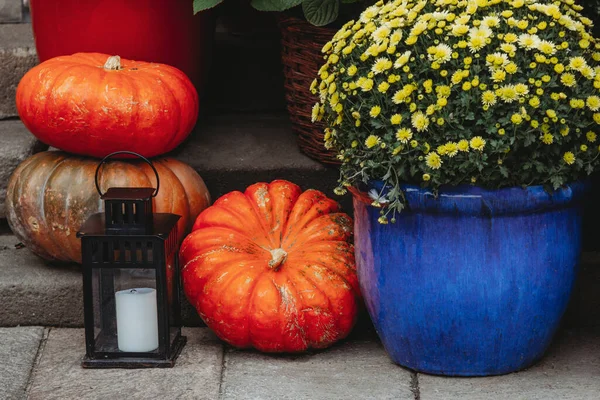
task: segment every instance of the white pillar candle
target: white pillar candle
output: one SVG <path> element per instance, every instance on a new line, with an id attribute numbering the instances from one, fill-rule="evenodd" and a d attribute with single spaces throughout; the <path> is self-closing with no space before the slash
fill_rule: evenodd
<path id="1" fill-rule="evenodd" d="M 157 309 L 156 290 L 151 288 L 134 288 L 115 292 L 116 300 L 117 334 L 118 338 L 118 346 L 119 350 L 129 352 L 149 352 L 158 348 L 158 322 Z"/>

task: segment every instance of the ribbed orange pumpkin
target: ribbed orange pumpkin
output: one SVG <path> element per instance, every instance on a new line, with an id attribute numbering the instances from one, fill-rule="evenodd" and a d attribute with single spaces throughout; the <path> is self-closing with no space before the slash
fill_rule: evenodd
<path id="1" fill-rule="evenodd" d="M 232 192 L 222 197 L 199 215 L 191 233 L 183 242 L 180 253 L 185 293 L 204 321 L 220 338 L 237 347 L 252 347 L 269 352 L 295 352 L 313 348 L 324 348 L 347 336 L 355 323 L 360 298 L 352 243 L 352 219 L 340 211 L 339 205 L 317 190 L 302 191 L 296 184 L 281 180 L 269 183 L 258 183 L 247 188 L 246 193 Z"/>
<path id="2" fill-rule="evenodd" d="M 75 235 L 89 216 L 102 211 L 103 207 L 94 183 L 95 172 L 99 161 L 55 151 L 37 153 L 19 165 L 9 180 L 6 198 L 6 212 L 9 225 L 15 234 L 32 252 L 46 259 L 70 262 L 81 262 L 81 242 Z M 199 213 L 210 205 L 210 196 L 202 178 L 188 165 L 173 159 L 166 158 L 152 160 L 161 180 L 158 195 L 153 199 L 154 211 L 172 213 L 182 216 L 178 223 L 179 241 L 183 240 Z M 136 161 L 111 161 L 102 167 L 99 179 L 101 190 L 105 191 L 110 187 L 156 187 L 156 179 L 153 170 L 144 162 Z"/>
<path id="3" fill-rule="evenodd" d="M 128 150 L 150 157 L 163 154 L 173 149 L 187 137 L 194 127 L 198 113 L 198 95 L 193 85 L 184 73 L 173 67 L 162 64 L 132 61 L 98 53 L 78 53 L 73 55 L 53 58 L 42 63 L 30 70 L 21 80 L 17 89 L 16 101 L 18 112 L 25 126 L 44 143 L 75 154 L 103 157 L 115 151 Z"/>

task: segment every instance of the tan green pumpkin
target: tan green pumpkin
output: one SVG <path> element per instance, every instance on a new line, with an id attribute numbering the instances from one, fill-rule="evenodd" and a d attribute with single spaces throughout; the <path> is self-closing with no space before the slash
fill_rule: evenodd
<path id="1" fill-rule="evenodd" d="M 17 237 L 32 251 L 45 259 L 68 262 L 81 262 L 80 240 L 75 235 L 83 223 L 90 215 L 103 211 L 103 206 L 94 184 L 95 171 L 99 161 L 55 151 L 37 153 L 23 162 L 12 175 L 7 189 L 6 212 L 9 225 Z M 210 204 L 210 195 L 202 179 L 190 166 L 174 159 L 165 158 L 153 160 L 160 178 L 160 190 L 154 201 L 154 211 L 173 213 L 181 216 L 178 227 L 180 242 L 190 229 L 197 215 Z M 103 193 L 110 187 L 156 187 L 156 178 L 150 166 L 141 161 L 110 161 L 102 167 L 99 182 Z"/>

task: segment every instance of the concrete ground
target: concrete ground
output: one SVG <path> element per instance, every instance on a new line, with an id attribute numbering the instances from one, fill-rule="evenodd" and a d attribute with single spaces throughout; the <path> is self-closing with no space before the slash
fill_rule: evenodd
<path id="1" fill-rule="evenodd" d="M 566 330 L 560 333 L 542 361 L 525 371 L 497 377 L 475 378 L 446 378 L 415 373 L 392 363 L 375 336 L 363 335 L 349 339 L 327 350 L 301 355 L 267 355 L 248 350 L 237 350 L 224 345 L 206 328 L 184 328 L 188 343 L 173 369 L 113 370 L 84 370 L 79 366 L 84 350 L 83 329 L 30 327 L 0 328 L 0 398 L 5 399 L 59 400 L 82 399 L 348 399 L 441 400 L 509 399 L 514 400 L 597 400 L 600 396 L 600 329 Z"/>

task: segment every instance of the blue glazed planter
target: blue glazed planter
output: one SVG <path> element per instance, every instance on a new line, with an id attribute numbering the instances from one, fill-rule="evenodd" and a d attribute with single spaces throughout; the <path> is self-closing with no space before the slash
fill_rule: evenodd
<path id="1" fill-rule="evenodd" d="M 577 183 L 550 194 L 538 187 L 485 190 L 474 187 L 460 187 L 440 192 L 436 199 L 429 190 L 408 186 L 404 187 L 409 207 L 398 216 L 395 224 L 382 225 L 377 222 L 380 211 L 355 197 L 355 247 L 360 284 L 370 316 L 389 355 L 397 364 L 426 373 L 456 376 L 479 376 L 503 374 L 524 368 L 539 360 L 550 343 L 565 310 L 576 278 L 581 242 L 581 222 L 580 201 L 587 187 L 583 184 Z"/>

